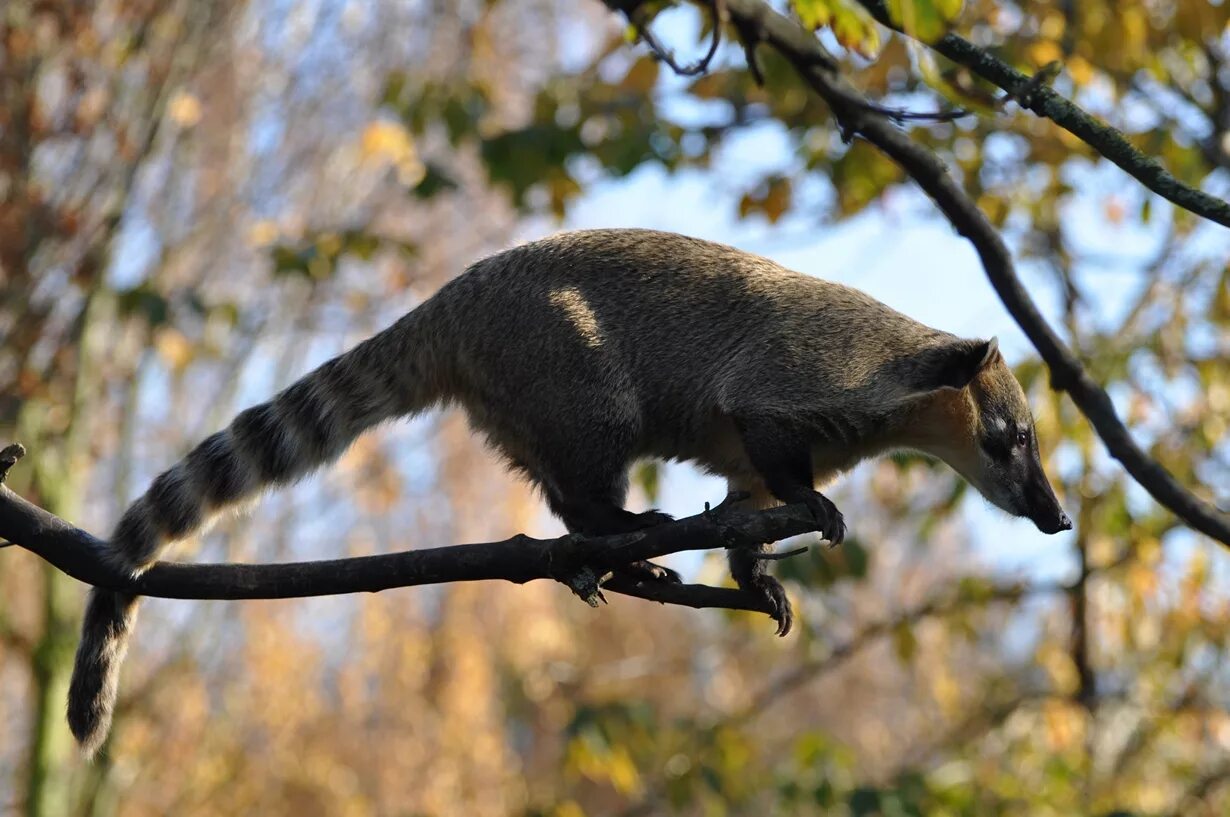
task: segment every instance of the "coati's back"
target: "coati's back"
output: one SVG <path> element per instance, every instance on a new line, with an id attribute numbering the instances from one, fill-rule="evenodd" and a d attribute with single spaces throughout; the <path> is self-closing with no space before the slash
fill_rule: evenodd
<path id="1" fill-rule="evenodd" d="M 680 422 L 680 413 L 711 408 L 740 390 L 755 389 L 766 404 L 830 403 L 870 385 L 892 390 L 892 383 L 870 381 L 887 364 L 951 336 L 925 326 L 856 289 L 790 271 L 765 258 L 724 245 L 672 233 L 640 229 L 605 229 L 570 232 L 512 248 L 480 261 L 438 293 L 441 309 L 448 311 L 449 343 L 461 389 L 485 400 L 496 390 L 522 401 L 527 391 L 568 389 L 570 381 L 559 367 L 570 360 L 582 368 L 570 373 L 583 381 L 593 368 L 622 370 L 649 414 L 671 423 Z"/>

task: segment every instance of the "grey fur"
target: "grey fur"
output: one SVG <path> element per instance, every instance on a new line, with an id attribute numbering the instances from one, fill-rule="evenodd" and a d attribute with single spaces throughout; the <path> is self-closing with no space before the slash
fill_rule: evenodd
<path id="1" fill-rule="evenodd" d="M 687 461 L 727 478 L 733 490 L 750 490 L 755 504 L 803 500 L 819 515 L 828 538 L 839 541 L 846 530 L 840 512 L 813 488 L 867 456 L 911 446 L 945 458 L 988 494 L 986 469 L 975 464 L 984 406 L 1033 428 L 1023 394 L 990 342 L 961 339 L 923 325 L 854 289 L 802 275 L 737 249 L 675 234 L 643 230 L 597 230 L 567 233 L 505 251 L 478 262 L 393 326 L 299 380 L 268 403 L 248 409 L 161 476 L 123 515 L 110 542 L 115 560 L 132 573 L 147 568 L 168 543 L 195 533 L 210 514 L 271 486 L 290 482 L 338 457 L 358 434 L 387 418 L 417 413 L 439 403 L 458 404 L 497 450 L 541 488 L 551 509 L 571 530 L 599 534 L 635 529 L 670 517 L 624 511 L 628 464 L 641 456 Z M 134 605 L 95 590 L 74 672 L 69 723 L 87 750 L 99 744 L 108 727 L 115 680 Z M 779 585 L 743 553 L 731 561 L 739 585 L 768 595 L 778 607 L 779 631 L 789 629 L 789 606 Z"/>

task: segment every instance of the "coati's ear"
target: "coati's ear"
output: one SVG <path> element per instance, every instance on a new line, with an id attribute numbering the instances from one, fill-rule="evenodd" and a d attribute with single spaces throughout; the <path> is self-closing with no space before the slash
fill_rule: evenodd
<path id="1" fill-rule="evenodd" d="M 995 361 L 1000 356 L 997 337 L 986 340 L 959 340 L 931 349 L 922 361 L 920 383 L 925 389 L 951 388 L 960 389 L 968 385 L 980 371 Z"/>

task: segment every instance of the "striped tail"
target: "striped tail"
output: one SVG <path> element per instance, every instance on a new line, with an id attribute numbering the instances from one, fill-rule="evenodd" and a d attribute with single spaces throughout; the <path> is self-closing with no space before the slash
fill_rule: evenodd
<path id="1" fill-rule="evenodd" d="M 82 635 L 75 659 L 68 696 L 67 718 L 71 732 L 77 739 L 85 756 L 92 757 L 108 735 L 117 695 L 119 670 L 126 652 L 129 638 L 137 614 L 137 601 L 135 597 L 94 587 L 90 592 L 85 614 Z"/>
<path id="2" fill-rule="evenodd" d="M 242 411 L 226 429 L 205 439 L 178 463 L 157 477 L 146 492 L 124 512 L 109 542 L 109 556 L 121 571 L 137 576 L 155 562 L 166 546 L 200 531 L 210 517 L 273 486 L 288 484 L 337 459 L 361 433 L 384 420 L 425 410 L 441 396 L 436 366 L 431 365 L 430 341 L 421 330 L 421 307 L 380 333 L 327 362 L 280 393 L 271 401 Z M 100 746 L 109 731 L 121 665 L 136 615 L 136 598 L 96 587 L 91 593 L 70 684 L 68 714 L 70 728 L 88 757 Z"/>

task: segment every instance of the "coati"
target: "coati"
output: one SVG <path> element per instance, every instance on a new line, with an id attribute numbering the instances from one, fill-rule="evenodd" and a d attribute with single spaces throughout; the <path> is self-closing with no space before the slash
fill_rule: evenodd
<path id="1" fill-rule="evenodd" d="M 676 234 L 635 228 L 570 232 L 516 247 L 479 261 L 393 325 L 300 379 L 268 402 L 246 409 L 159 477 L 123 514 L 110 540 L 110 557 L 125 571 L 136 575 L 154 563 L 167 544 L 197 532 L 209 516 L 270 486 L 286 484 L 337 458 L 358 435 L 381 421 L 457 404 L 499 453 L 540 488 L 551 510 L 571 531 L 597 535 L 629 531 L 671 519 L 658 511 L 635 513 L 624 508 L 629 463 L 642 456 L 690 462 L 727 479 L 730 490 L 750 493 L 749 504 L 806 503 L 833 544 L 842 541 L 846 528 L 841 512 L 815 488 L 870 455 L 911 448 L 945 460 L 994 504 L 1051 534 L 1071 527 L 1044 474 L 1025 395 L 991 340 L 962 339 L 919 323 L 855 289 L 805 276 L 738 249 Z M 69 693 L 68 724 L 88 754 L 100 745 L 109 727 L 120 665 L 136 611 L 136 598 L 96 588 L 90 595 Z M 748 551 L 732 551 L 729 564 L 738 586 L 769 598 L 781 635 L 790 629 L 791 611 L 781 586 Z M 674 572 L 646 563 L 628 567 L 639 576 L 678 581 Z"/>

